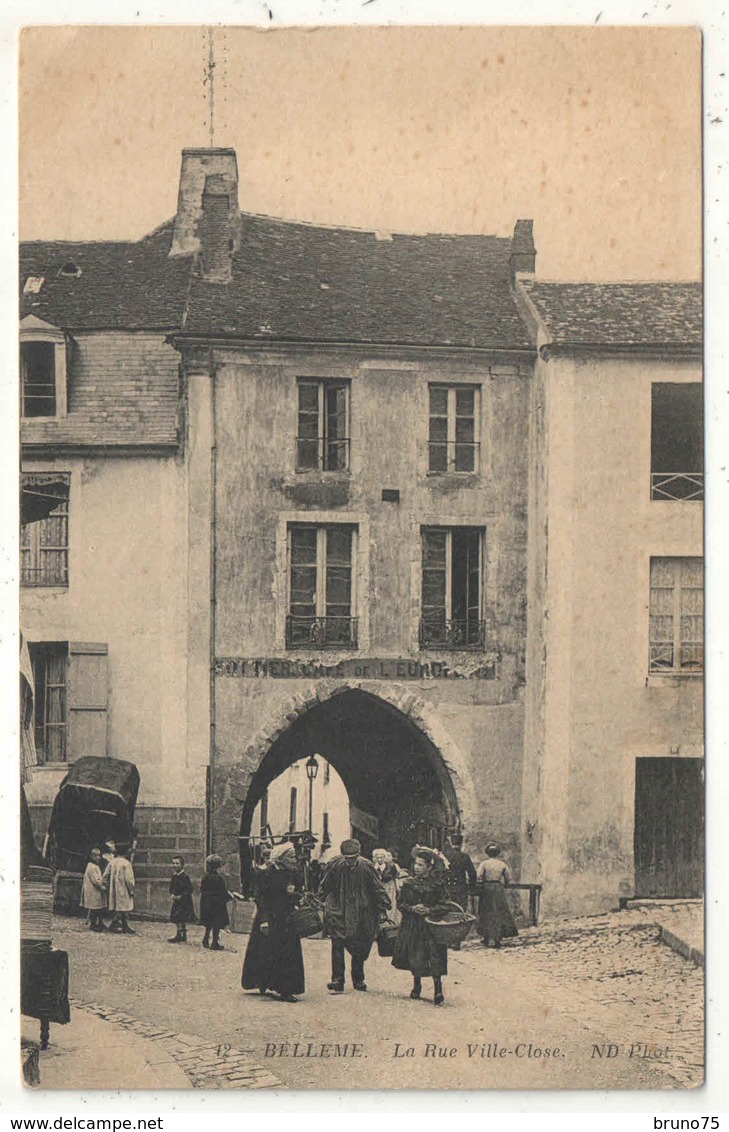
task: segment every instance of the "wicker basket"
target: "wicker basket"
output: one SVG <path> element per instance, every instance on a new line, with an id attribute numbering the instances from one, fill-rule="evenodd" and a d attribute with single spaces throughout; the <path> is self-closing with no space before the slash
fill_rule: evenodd
<path id="1" fill-rule="evenodd" d="M 298 937 L 309 937 L 319 934 L 323 928 L 323 918 L 320 904 L 311 897 L 305 897 L 299 907 L 294 910 L 291 917 L 291 924 Z"/>
<path id="2" fill-rule="evenodd" d="M 476 920 L 476 917 L 464 911 L 457 904 L 450 904 L 448 911 L 435 920 L 426 916 L 426 924 L 435 943 L 447 947 L 454 947 L 464 941 Z"/>
<path id="3" fill-rule="evenodd" d="M 381 957 L 386 957 L 390 958 L 394 955 L 395 947 L 399 931 L 399 927 L 393 923 L 387 922 L 380 927 L 378 934 L 376 938 L 378 953 Z"/>

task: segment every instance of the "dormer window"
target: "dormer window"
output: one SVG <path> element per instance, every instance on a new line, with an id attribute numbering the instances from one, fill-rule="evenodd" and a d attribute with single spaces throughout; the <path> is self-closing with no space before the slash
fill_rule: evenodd
<path id="1" fill-rule="evenodd" d="M 66 337 L 62 330 L 32 315 L 28 315 L 20 324 L 20 373 L 21 415 L 23 419 L 54 418 L 66 415 Z"/>
<path id="2" fill-rule="evenodd" d="M 33 341 L 21 343 L 20 350 L 23 406 L 21 414 L 25 417 L 47 417 L 56 416 L 55 346 L 51 343 Z"/>
<path id="3" fill-rule="evenodd" d="M 77 278 L 81 276 L 82 270 L 77 264 L 72 261 L 68 261 L 60 268 L 59 275 L 65 277 L 72 277 Z"/>

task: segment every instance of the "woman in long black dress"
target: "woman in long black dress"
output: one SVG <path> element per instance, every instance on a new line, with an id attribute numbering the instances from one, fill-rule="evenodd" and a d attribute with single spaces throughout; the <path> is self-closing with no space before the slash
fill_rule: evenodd
<path id="1" fill-rule="evenodd" d="M 449 898 L 443 875 L 447 866 L 445 859 L 437 850 L 417 845 L 413 851 L 413 875 L 404 879 L 398 898 L 398 908 L 403 915 L 391 964 L 398 969 L 409 970 L 413 975 L 413 987 L 410 994 L 411 999 L 420 999 L 422 992 L 422 977 L 432 977 L 434 984 L 434 1005 L 441 1005 L 444 1001 L 442 978 L 447 972 L 447 948 L 435 942 L 425 921 L 427 917 L 436 917 L 447 910 Z"/>
<path id="2" fill-rule="evenodd" d="M 291 917 L 301 895 L 301 882 L 294 846 L 286 843 L 273 848 L 269 866 L 258 873 L 256 900 L 257 909 L 244 961 L 241 983 L 245 990 L 257 990 L 262 994 L 272 990 L 284 1001 L 297 1002 L 296 995 L 305 992 L 305 978 L 301 942 L 291 923 Z"/>

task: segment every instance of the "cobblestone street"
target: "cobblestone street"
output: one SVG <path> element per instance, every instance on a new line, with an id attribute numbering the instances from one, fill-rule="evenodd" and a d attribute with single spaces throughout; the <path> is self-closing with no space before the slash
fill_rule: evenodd
<path id="1" fill-rule="evenodd" d="M 168 946 L 169 924 L 137 923 L 137 937 L 97 936 L 79 920 L 57 919 L 53 940 L 69 952 L 74 1016 L 92 1014 L 157 1045 L 183 1070 L 193 1088 L 317 1088 L 422 1087 L 426 1079 L 430 1087 L 489 1088 L 675 1088 L 697 1086 L 702 1080 L 702 1023 L 703 971 L 659 942 L 658 929 L 643 923 L 619 925 L 617 916 L 597 931 L 530 938 L 497 952 L 472 944 L 450 955 L 445 1007 L 436 1010 L 429 1001 L 409 1001 L 410 978 L 373 953 L 367 967 L 369 993 L 327 994 L 329 947 L 323 940 L 305 941 L 307 992 L 297 1006 L 240 991 L 240 969 L 247 936 L 225 933 L 226 952 L 212 954 L 201 949 L 197 936 L 185 947 Z"/>

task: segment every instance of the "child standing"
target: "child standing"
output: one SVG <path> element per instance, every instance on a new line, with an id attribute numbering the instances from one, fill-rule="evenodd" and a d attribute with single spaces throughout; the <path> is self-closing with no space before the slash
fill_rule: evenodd
<path id="1" fill-rule="evenodd" d="M 101 870 L 102 858 L 99 848 L 93 847 L 90 852 L 83 879 L 81 906 L 87 910 L 90 930 L 97 932 L 104 931 L 103 913 L 107 906 L 106 891 Z"/>
<path id="2" fill-rule="evenodd" d="M 205 930 L 202 942 L 203 947 L 218 951 L 225 949 L 219 942 L 219 932 L 230 923 L 226 904 L 232 900 L 243 900 L 241 893 L 232 893 L 228 891 L 226 880 L 220 872 L 223 865 L 222 858 L 215 853 L 205 858 L 205 872 L 200 885 L 200 920 Z M 212 943 L 209 942 L 212 931 Z"/>
<path id="3" fill-rule="evenodd" d="M 176 936 L 169 939 L 167 943 L 178 943 L 187 942 L 187 924 L 195 919 L 192 897 L 192 881 L 185 872 L 185 862 L 181 856 L 177 855 L 172 858 L 173 874 L 170 881 L 169 891 L 172 898 L 172 905 L 170 913 L 170 921 L 176 925 Z"/>

